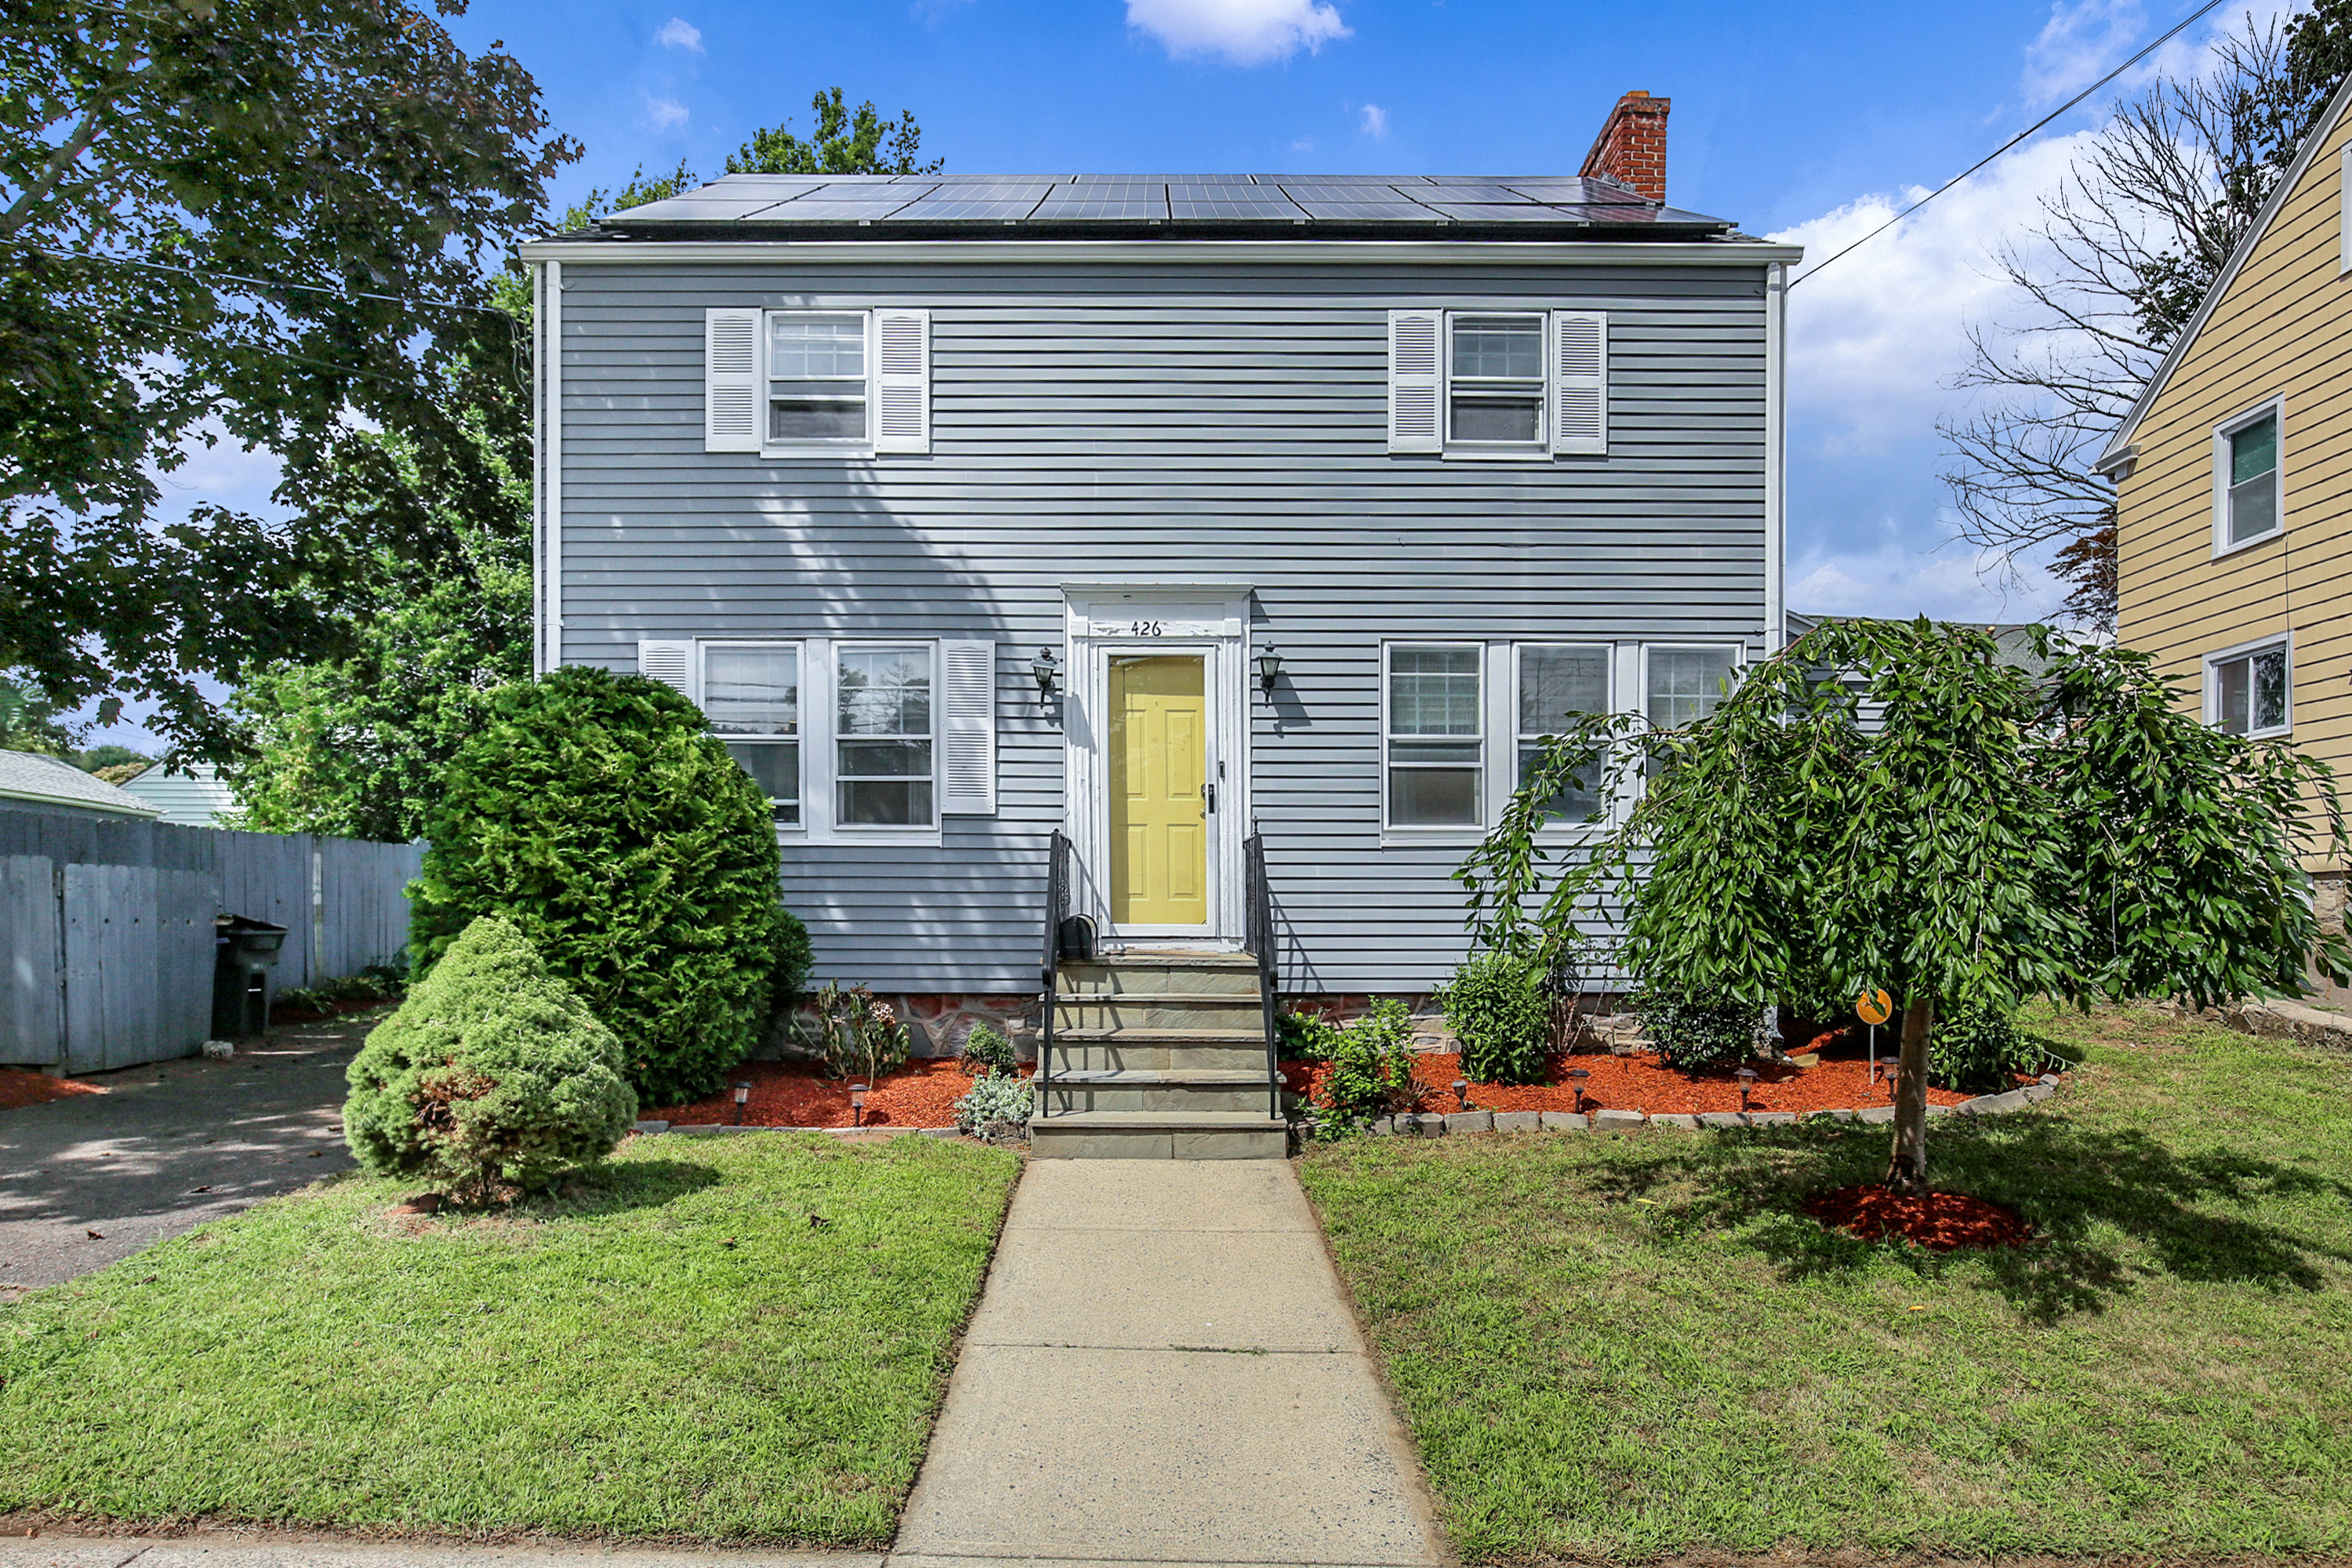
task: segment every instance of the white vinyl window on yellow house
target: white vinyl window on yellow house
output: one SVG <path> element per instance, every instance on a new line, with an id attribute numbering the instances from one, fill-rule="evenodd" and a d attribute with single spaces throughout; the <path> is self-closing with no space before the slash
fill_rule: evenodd
<path id="1" fill-rule="evenodd" d="M 1475 829 L 1484 822 L 1485 734 L 1481 646 L 1474 644 L 1391 643 L 1384 647 L 1384 823 L 1397 830 Z"/>
<path id="2" fill-rule="evenodd" d="M 2287 733 L 2292 725 L 2290 647 L 2286 639 L 2280 639 L 2233 648 L 2208 657 L 2206 663 L 2206 706 L 2208 721 L 2229 734 L 2259 737 Z"/>
<path id="3" fill-rule="evenodd" d="M 2213 551 L 2220 555 L 2268 537 L 2282 529 L 2281 449 L 2283 404 L 2275 400 L 2217 428 L 2213 437 Z"/>
<path id="4" fill-rule="evenodd" d="M 700 701 L 711 731 L 766 794 L 778 823 L 793 826 L 802 824 L 801 648 L 798 644 L 701 643 Z"/>
<path id="5" fill-rule="evenodd" d="M 1517 783 L 1523 787 L 1540 760 L 1545 739 L 1560 733 L 1576 717 L 1610 712 L 1612 708 L 1612 672 L 1616 652 L 1612 646 L 1519 644 L 1516 650 L 1517 664 Z M 1555 823 L 1582 824 L 1601 811 L 1605 762 L 1598 760 L 1570 787 L 1552 797 L 1546 809 Z"/>

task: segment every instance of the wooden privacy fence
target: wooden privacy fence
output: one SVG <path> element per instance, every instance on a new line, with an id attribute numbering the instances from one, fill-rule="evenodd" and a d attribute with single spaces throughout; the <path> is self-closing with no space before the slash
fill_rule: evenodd
<path id="1" fill-rule="evenodd" d="M 216 914 L 243 915 L 288 927 L 272 989 L 314 984 L 394 959 L 405 945 L 408 912 L 404 887 L 421 869 L 422 845 L 382 844 L 322 836 L 257 834 L 26 810 L 0 809 L 0 1063 L 93 1072 L 188 1055 L 210 1035 Z"/>

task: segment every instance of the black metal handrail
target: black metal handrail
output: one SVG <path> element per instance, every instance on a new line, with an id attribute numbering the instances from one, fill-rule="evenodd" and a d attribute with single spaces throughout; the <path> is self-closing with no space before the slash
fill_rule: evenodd
<path id="1" fill-rule="evenodd" d="M 1054 1041 L 1061 940 L 1061 926 L 1068 899 L 1071 841 L 1057 829 L 1050 837 L 1042 957 L 1043 1002 L 1041 1036 L 1035 1080 L 1041 1091 L 1052 1081 L 1050 1062 Z"/>
<path id="2" fill-rule="evenodd" d="M 1276 1005 L 1275 932 L 1262 836 L 1254 832 L 1244 841 L 1246 940 L 1258 965 L 1271 1116 L 1282 1119 L 1282 1081 L 1279 1075 Z"/>

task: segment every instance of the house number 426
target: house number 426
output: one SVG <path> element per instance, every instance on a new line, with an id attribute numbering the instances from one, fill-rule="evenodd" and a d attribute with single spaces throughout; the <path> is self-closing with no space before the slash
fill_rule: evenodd
<path id="1" fill-rule="evenodd" d="M 1125 635 L 1135 637 L 1156 637 L 1165 635 L 1165 624 L 1158 621 L 1138 621 L 1129 624 Z"/>

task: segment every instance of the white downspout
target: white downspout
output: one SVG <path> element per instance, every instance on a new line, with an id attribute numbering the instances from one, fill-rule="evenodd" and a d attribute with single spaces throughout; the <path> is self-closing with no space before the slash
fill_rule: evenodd
<path id="1" fill-rule="evenodd" d="M 1769 656 L 1780 650 L 1785 639 L 1786 473 L 1786 304 L 1789 278 L 1788 264 L 1775 262 L 1768 268 L 1766 298 L 1765 523 L 1764 559 L 1764 652 Z"/>
<path id="2" fill-rule="evenodd" d="M 559 667 L 563 658 L 562 572 L 563 515 L 562 506 L 562 262 L 544 263 L 541 315 L 543 334 L 544 404 L 542 421 L 545 436 L 543 501 L 545 619 L 540 667 L 542 673 Z"/>

